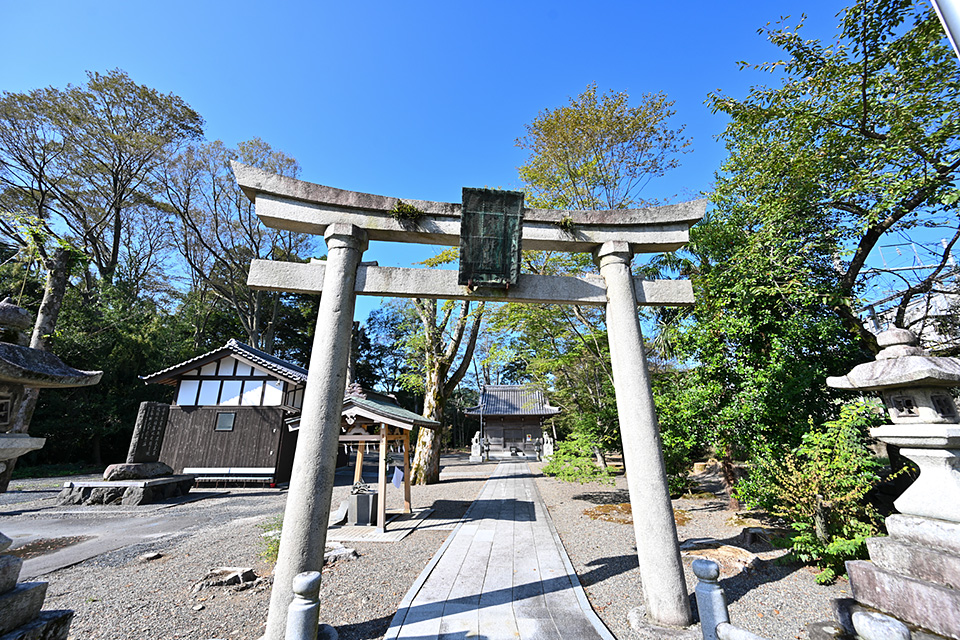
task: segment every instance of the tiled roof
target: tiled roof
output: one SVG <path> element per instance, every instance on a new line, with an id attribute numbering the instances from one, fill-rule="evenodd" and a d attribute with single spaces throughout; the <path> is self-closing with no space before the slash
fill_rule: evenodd
<path id="1" fill-rule="evenodd" d="M 198 356 L 149 375 L 139 377 L 146 383 L 174 384 L 177 376 L 229 355 L 233 355 L 239 359 L 275 375 L 280 378 L 294 383 L 305 383 L 307 378 L 307 370 L 299 366 L 235 340 L 231 338 L 223 347 Z"/>
<path id="2" fill-rule="evenodd" d="M 559 413 L 559 408 L 549 406 L 547 399 L 541 391 L 531 386 L 523 385 L 485 385 L 482 390 L 481 399 L 481 404 L 465 411 L 469 415 L 500 416 L 520 416 L 524 415 L 547 416 Z"/>
<path id="3" fill-rule="evenodd" d="M 437 427 L 440 423 L 402 408 L 394 402 L 377 394 L 369 394 L 365 397 L 349 396 L 345 398 L 345 404 L 353 403 L 387 419 L 391 418 L 414 425 Z"/>

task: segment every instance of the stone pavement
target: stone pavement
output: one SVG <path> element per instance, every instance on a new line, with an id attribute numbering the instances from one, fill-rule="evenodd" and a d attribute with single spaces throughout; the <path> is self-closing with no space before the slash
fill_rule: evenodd
<path id="1" fill-rule="evenodd" d="M 462 520 L 402 600 L 384 640 L 466 639 L 574 640 L 615 640 L 591 608 L 550 519 L 527 464 L 522 461 L 505 461 L 500 463 Z"/>

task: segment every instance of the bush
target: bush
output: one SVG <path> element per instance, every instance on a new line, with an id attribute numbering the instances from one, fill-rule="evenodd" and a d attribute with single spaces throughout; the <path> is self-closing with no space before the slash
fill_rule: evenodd
<path id="1" fill-rule="evenodd" d="M 587 434 L 573 434 L 570 439 L 557 443 L 556 450 L 549 463 L 543 467 L 543 473 L 565 481 L 583 483 L 595 481 L 613 485 L 612 473 L 609 469 L 598 466 L 594 457 L 594 450 L 597 446 L 595 439 Z"/>
<path id="2" fill-rule="evenodd" d="M 264 532 L 261 537 L 261 546 L 260 557 L 266 562 L 271 564 L 276 563 L 279 549 L 280 535 L 282 528 L 283 514 L 279 514 L 258 525 Z"/>
<path id="3" fill-rule="evenodd" d="M 752 508 L 759 507 L 785 520 L 793 531 L 786 541 L 795 559 L 816 564 L 821 570 L 817 577 L 819 583 L 829 583 L 845 573 L 844 561 L 866 556 L 865 539 L 878 533 L 879 515 L 864 497 L 879 480 L 880 463 L 866 446 L 866 428 L 880 423 L 875 403 L 859 401 L 841 407 L 841 417 L 803 435 L 801 445 L 792 451 L 769 450 L 756 458 L 749 476 L 737 484 L 737 496 Z"/>

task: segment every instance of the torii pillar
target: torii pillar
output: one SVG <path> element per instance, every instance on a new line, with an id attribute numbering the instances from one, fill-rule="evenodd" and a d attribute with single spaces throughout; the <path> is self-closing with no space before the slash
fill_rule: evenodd
<path id="1" fill-rule="evenodd" d="M 331 224 L 324 234 L 328 249 L 323 287 L 301 413 L 299 434 L 292 470 L 273 584 L 265 639 L 284 640 L 288 607 L 293 599 L 293 578 L 301 572 L 322 570 L 334 480 L 346 375 L 356 299 L 355 282 L 360 258 L 367 245 L 366 233 L 352 224 Z M 317 637 L 315 627 L 309 637 Z"/>
<path id="2" fill-rule="evenodd" d="M 662 446 L 644 349 L 630 264 L 633 255 L 628 244 L 623 242 L 608 242 L 601 246 L 596 255 L 607 290 L 606 320 L 619 423 L 638 554 L 638 563 L 648 617 L 660 623 L 675 626 L 689 626 L 692 622 L 684 573 L 677 543 L 677 532 L 662 452 Z M 637 511 L 642 504 L 643 514 Z"/>

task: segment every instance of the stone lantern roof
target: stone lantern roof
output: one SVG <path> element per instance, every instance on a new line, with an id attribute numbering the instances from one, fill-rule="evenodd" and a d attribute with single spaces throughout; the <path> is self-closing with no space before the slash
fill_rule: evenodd
<path id="1" fill-rule="evenodd" d="M 20 334 L 33 323 L 29 312 L 17 306 L 8 298 L 0 302 L 0 372 L 0 383 L 17 384 L 37 388 L 55 388 L 88 386 L 98 384 L 103 372 L 79 370 L 66 364 L 51 352 L 25 346 L 22 336 L 10 334 Z M 15 339 L 17 343 L 3 341 L 4 337 Z"/>
<path id="2" fill-rule="evenodd" d="M 960 387 L 960 359 L 930 356 L 926 351 L 919 347 L 917 339 L 912 332 L 902 329 L 893 329 L 877 335 L 879 345 L 883 348 L 874 361 L 855 366 L 847 375 L 826 378 L 827 385 L 833 388 L 852 390 L 875 391 L 897 388 L 921 386 L 934 387 Z"/>

